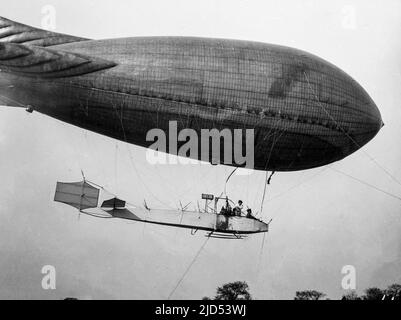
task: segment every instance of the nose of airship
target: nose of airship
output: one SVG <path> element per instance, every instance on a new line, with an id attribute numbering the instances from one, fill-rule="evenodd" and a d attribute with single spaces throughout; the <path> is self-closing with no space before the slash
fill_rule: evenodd
<path id="1" fill-rule="evenodd" d="M 380 112 L 376 104 L 373 101 L 373 105 L 372 103 L 371 108 L 373 108 L 377 111 L 374 112 L 378 115 L 376 120 L 377 122 L 377 126 L 378 128 L 377 133 L 384 125 L 384 123 Z"/>
<path id="2" fill-rule="evenodd" d="M 383 126 L 383 120 L 379 108 L 364 88 L 356 81 L 343 71 L 338 69 L 332 74 L 339 79 L 333 81 L 332 91 L 333 101 L 339 101 L 332 106 L 333 118 L 339 127 L 337 144 L 341 149 L 344 157 L 354 152 L 373 139 Z"/>
<path id="3" fill-rule="evenodd" d="M 361 146 L 371 140 L 380 130 L 384 125 L 380 111 L 376 104 L 373 100 L 361 86 L 357 85 L 358 89 L 356 97 L 356 101 L 355 105 L 360 111 L 360 120 L 361 122 L 354 133 L 355 140 L 360 143 Z"/>

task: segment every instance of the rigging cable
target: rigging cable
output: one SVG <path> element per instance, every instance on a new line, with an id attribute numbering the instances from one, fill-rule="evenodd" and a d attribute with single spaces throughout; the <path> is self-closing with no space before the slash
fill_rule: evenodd
<path id="1" fill-rule="evenodd" d="M 141 177 L 134 163 L 134 160 L 131 153 L 131 150 L 128 145 L 128 141 L 123 123 L 122 118 L 119 114 L 115 105 L 112 103 L 113 108 L 120 122 L 121 127 L 125 142 L 126 142 L 126 147 L 128 151 L 130 162 L 142 184 L 145 188 L 155 200 L 164 205 L 172 209 L 174 208 L 159 199 L 154 195 L 152 191 L 150 191 L 148 187 Z"/>
<path id="2" fill-rule="evenodd" d="M 229 180 L 234 173 L 238 168 L 239 167 L 235 167 L 233 171 L 232 169 L 232 171 L 227 178 L 225 182 L 224 191 L 224 195 L 226 195 L 226 190 L 227 184 Z"/>
<path id="3" fill-rule="evenodd" d="M 184 273 L 179 280 L 176 285 L 173 289 L 168 296 L 167 300 L 169 300 L 185 277 L 196 260 L 199 256 L 202 251 L 206 245 L 210 237 L 206 237 L 206 239 L 191 262 L 186 269 Z"/>
<path id="4" fill-rule="evenodd" d="M 275 173 L 275 171 L 272 171 L 269 177 L 268 175 L 268 171 L 266 171 L 266 175 L 265 179 L 263 195 L 262 197 L 260 209 L 260 215 L 262 215 L 263 207 L 266 193 L 267 185 L 269 185 L 272 177 Z"/>
<path id="5" fill-rule="evenodd" d="M 21 103 L 16 100 L 13 99 L 2 95 L 0 95 L 0 97 L 1 97 L 6 100 L 4 101 L 7 103 L 11 102 L 10 101 L 15 103 L 19 106 L 16 107 L 22 107 L 26 108 L 28 106 L 26 105 Z M 5 106 L 8 107 L 15 107 L 13 106 Z"/>
<path id="6" fill-rule="evenodd" d="M 279 198 L 283 196 L 289 192 L 300 187 L 300 186 L 313 179 L 323 172 L 324 171 L 331 167 L 332 164 L 325 166 L 320 170 L 313 175 L 292 186 L 290 187 L 284 191 L 270 198 L 270 199 L 266 201 L 269 202 L 277 198 Z"/>
<path id="7" fill-rule="evenodd" d="M 362 146 L 358 144 L 359 143 L 349 135 L 338 123 L 335 119 L 326 109 L 320 102 L 320 101 L 316 93 L 311 86 L 309 79 L 305 71 L 304 72 L 305 78 L 312 93 L 315 98 L 317 103 L 332 120 L 343 133 L 346 136 L 359 148 L 363 147 Z M 373 162 L 381 169 L 394 181 L 399 185 L 401 186 L 401 182 L 385 168 L 374 158 L 366 151 L 362 149 L 361 149 L 369 159 Z"/>
<path id="8" fill-rule="evenodd" d="M 385 194 L 399 200 L 401 200 L 401 197 L 400 197 L 382 189 L 375 186 L 367 182 L 353 176 L 340 170 L 336 169 L 331 167 L 330 169 L 350 178 L 367 186 Z"/>
<path id="9" fill-rule="evenodd" d="M 281 138 L 284 133 L 283 129 L 279 134 L 280 135 L 276 136 L 276 132 L 272 132 L 274 133 L 271 135 L 273 138 L 272 144 L 269 153 L 268 158 L 265 165 L 266 177 L 264 180 L 264 184 L 268 180 L 267 176 L 268 172 L 267 168 L 270 162 L 271 156 L 276 144 L 280 138 Z M 254 203 L 256 203 L 257 194 L 255 192 L 255 196 L 253 202 Z M 270 131 L 274 130 L 272 129 L 270 129 L 268 134 L 269 134 L 270 137 Z M 280 118 L 279 123 L 282 121 Z M 265 187 L 264 185 L 264 189 L 265 191 Z M 265 136 L 264 140 L 266 138 Z M 262 212 L 259 213 L 262 214 Z M 264 199 L 264 194 L 263 197 Z M 261 206 L 262 208 L 262 205 Z"/>
<path id="10" fill-rule="evenodd" d="M 267 233 L 269 232 L 264 232 L 263 235 L 262 241 L 258 257 L 258 260 L 256 272 L 256 280 L 257 280 L 259 275 L 261 262 L 262 260 L 264 246 L 265 242 L 266 234 Z"/>

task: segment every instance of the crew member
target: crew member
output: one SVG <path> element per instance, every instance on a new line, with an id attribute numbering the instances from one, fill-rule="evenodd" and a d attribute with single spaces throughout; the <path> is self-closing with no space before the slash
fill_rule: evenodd
<path id="1" fill-rule="evenodd" d="M 252 214 L 252 210 L 249 208 L 248 207 L 246 216 L 247 218 L 251 218 L 255 219 Z"/>
<path id="2" fill-rule="evenodd" d="M 238 204 L 234 209 L 234 212 L 236 216 L 240 216 L 242 215 L 243 207 L 243 203 L 241 199 L 240 201 L 239 199 Z"/>
<path id="3" fill-rule="evenodd" d="M 232 207 L 228 204 L 228 203 L 227 201 L 226 210 L 226 215 L 232 215 L 233 213 Z"/>
<path id="4" fill-rule="evenodd" d="M 232 208 L 229 203 L 228 199 L 226 199 L 226 215 L 232 215 L 233 213 Z"/>

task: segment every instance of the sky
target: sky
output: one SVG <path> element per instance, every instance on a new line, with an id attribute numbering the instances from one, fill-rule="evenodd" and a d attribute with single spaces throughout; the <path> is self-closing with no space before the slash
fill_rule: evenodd
<path id="1" fill-rule="evenodd" d="M 82 0 L 78 2 L 49 0 L 15 0 L 0 3 L 0 16 L 37 27 L 55 27 L 55 31 L 95 39 L 143 36 L 195 36 L 251 40 L 290 46 L 318 55 L 344 70 L 362 85 L 380 109 L 385 125 L 375 138 L 360 150 L 343 160 L 321 168 L 289 173 L 276 173 L 268 187 L 262 217 L 273 220 L 268 235 L 253 235 L 242 241 L 210 239 L 171 297 L 175 299 L 195 299 L 214 295 L 216 287 L 231 281 L 247 281 L 254 299 L 293 299 L 295 291 L 311 289 L 322 291 L 330 298 L 335 299 L 348 292 L 341 287 L 343 266 L 354 266 L 356 273 L 356 290 L 360 295 L 366 287 L 383 287 L 396 282 L 401 283 L 401 213 L 400 200 L 390 195 L 401 197 L 401 130 L 401 89 L 401 2 L 396 0 L 380 1 L 251 1 L 247 0 L 213 1 L 126 1 Z M 21 109 L 0 107 L 0 299 L 60 299 L 71 296 L 83 299 L 167 299 L 206 239 L 201 232 L 192 237 L 189 230 L 155 226 L 112 219 L 108 220 L 78 215 L 74 208 L 53 201 L 56 181 L 79 181 L 84 170 L 86 177 L 132 203 L 142 204 L 144 199 L 153 208 L 178 207 L 180 202 L 196 204 L 202 193 L 221 194 L 231 167 L 203 165 L 153 165 L 146 162 L 145 149 L 114 140 L 61 122 L 35 112 L 30 114 Z M 234 175 L 226 188 L 232 199 L 241 199 L 255 211 L 260 211 L 265 173 L 255 171 L 250 175 Z M 46 290 L 41 287 L 44 265 L 55 266 L 57 288 Z M 44 18 L 49 9 L 55 12 L 54 26 Z M 372 186 L 354 180 L 338 171 L 344 172 Z"/>

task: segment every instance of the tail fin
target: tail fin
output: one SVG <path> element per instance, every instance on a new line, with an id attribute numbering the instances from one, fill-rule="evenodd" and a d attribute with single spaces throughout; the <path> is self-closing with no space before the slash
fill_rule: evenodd
<path id="1" fill-rule="evenodd" d="M 0 17 L 0 42 L 12 43 L 39 46 L 44 47 L 67 43 L 83 41 L 90 39 L 88 39 L 57 33 L 36 28 L 12 21 L 2 17 Z"/>
<path id="2" fill-rule="evenodd" d="M 100 189 L 93 186 L 84 181 L 67 183 L 61 182 L 57 182 L 55 196 L 53 201 L 65 203 L 78 209 L 83 210 L 89 208 L 95 208 L 98 206 L 99 196 Z"/>
<path id="3" fill-rule="evenodd" d="M 76 76 L 85 74 L 109 68 L 116 66 L 116 63 L 99 58 L 47 48 L 13 43 L 0 43 L 0 71 L 3 71 L 26 76 L 45 78 L 52 78 Z"/>
<path id="4" fill-rule="evenodd" d="M 98 58 L 46 48 L 55 45 L 90 40 L 87 39 L 56 33 L 35 28 L 0 17 L 0 71 L 4 71 L 28 76 L 49 78 L 75 76 L 110 68 L 116 65 L 114 62 Z"/>

